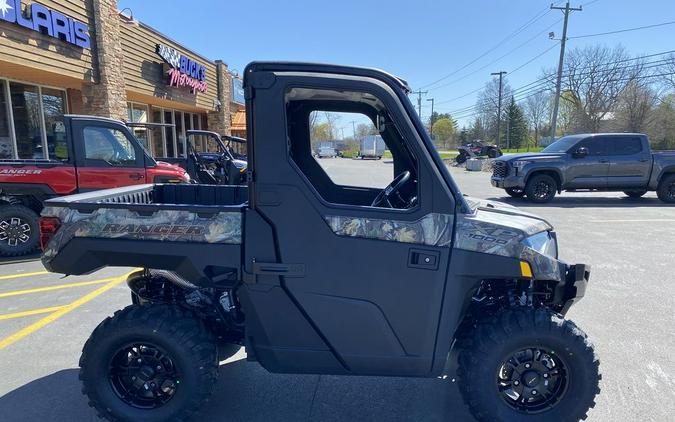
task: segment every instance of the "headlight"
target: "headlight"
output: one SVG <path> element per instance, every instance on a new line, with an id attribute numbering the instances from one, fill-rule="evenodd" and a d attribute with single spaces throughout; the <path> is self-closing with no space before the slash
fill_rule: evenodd
<path id="1" fill-rule="evenodd" d="M 523 244 L 545 256 L 557 259 L 558 255 L 557 239 L 554 232 L 546 231 L 529 237 L 522 241 Z"/>
<path id="2" fill-rule="evenodd" d="M 519 161 L 515 161 L 511 164 L 516 168 L 519 168 L 519 170 L 531 162 L 527 161 L 517 160 Z"/>

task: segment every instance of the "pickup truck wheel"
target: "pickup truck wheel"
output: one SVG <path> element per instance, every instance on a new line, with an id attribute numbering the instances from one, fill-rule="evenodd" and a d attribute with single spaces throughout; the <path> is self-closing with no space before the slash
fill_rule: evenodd
<path id="1" fill-rule="evenodd" d="M 631 198 L 639 198 L 643 196 L 647 193 L 647 190 L 637 190 L 633 191 L 624 191 L 624 194 Z"/>
<path id="2" fill-rule="evenodd" d="M 525 188 L 525 192 L 527 196 L 532 202 L 539 203 L 546 203 L 551 201 L 555 196 L 558 188 L 556 180 L 552 177 L 546 174 L 539 174 L 531 177 L 528 181 Z"/>
<path id="3" fill-rule="evenodd" d="M 525 192 L 523 189 L 519 188 L 506 188 L 505 190 L 508 195 L 515 198 L 521 198 L 525 196 Z"/>
<path id="4" fill-rule="evenodd" d="M 664 177 L 659 184 L 657 191 L 658 198 L 662 201 L 668 203 L 675 203 L 675 174 L 671 174 Z"/>
<path id="5" fill-rule="evenodd" d="M 83 384 L 83 393 L 88 396 L 90 405 L 103 417 L 112 421 L 182 421 L 198 410 L 211 393 L 218 374 L 218 357 L 216 340 L 199 319 L 189 312 L 177 306 L 163 305 L 136 306 L 132 305 L 116 313 L 99 324 L 85 344 L 80 361 L 80 372 L 79 377 Z"/>
<path id="6" fill-rule="evenodd" d="M 576 421 L 586 419 L 588 410 L 595 406 L 594 397 L 600 392 L 599 385 L 600 378 L 599 363 L 592 346 L 584 333 L 571 322 L 547 310 L 524 310 L 507 310 L 479 322 L 460 351 L 458 374 L 460 391 L 475 418 L 479 421 L 512 421 L 533 422 L 556 421 Z"/>
<path id="7" fill-rule="evenodd" d="M 17 256 L 29 254 L 38 248 L 39 240 L 39 236 L 38 215 L 31 209 L 21 205 L 5 205 L 0 207 L 0 255 L 9 256 Z"/>

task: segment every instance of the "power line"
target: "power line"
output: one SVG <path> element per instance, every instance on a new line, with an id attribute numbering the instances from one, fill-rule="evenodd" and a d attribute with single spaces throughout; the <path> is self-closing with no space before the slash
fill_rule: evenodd
<path id="1" fill-rule="evenodd" d="M 463 66 L 431 83 L 422 86 L 420 89 L 428 88 L 460 72 L 475 63 L 495 50 L 513 38 L 521 33 L 526 29 L 537 21 L 550 13 L 550 8 L 545 8 L 524 24 L 506 37 L 497 44 Z"/>
<path id="2" fill-rule="evenodd" d="M 460 81 L 465 79 L 470 76 L 482 71 L 492 65 L 498 62 L 504 58 L 510 55 L 524 46 L 537 39 L 541 35 L 546 32 L 554 26 L 558 24 L 562 19 L 558 20 L 531 38 L 499 57 L 477 69 L 454 80 L 444 84 L 431 88 L 429 89 L 435 90 L 452 85 Z"/>
<path id="3" fill-rule="evenodd" d="M 615 34 L 628 32 L 659 27 L 675 24 L 675 21 L 668 21 L 670 22 L 665 22 L 657 24 L 650 25 L 638 27 L 619 30 L 601 33 L 583 35 L 579 36 L 570 37 L 569 39 L 576 39 L 594 37 Z"/>
<path id="4" fill-rule="evenodd" d="M 650 54 L 648 55 L 637 56 L 632 58 L 619 60 L 617 61 L 602 64 L 600 68 L 604 68 L 610 65 L 632 61 L 649 58 L 657 56 L 661 56 L 672 53 L 675 53 L 675 49 L 663 52 Z M 460 96 L 456 97 L 446 100 L 441 101 L 437 101 L 436 104 L 444 104 L 452 102 L 467 97 L 484 89 L 483 86 Z M 547 80 L 555 74 L 551 74 L 543 77 L 528 84 L 515 90 L 516 91 L 529 86 Z M 655 62 L 649 62 L 648 65 Z M 588 67 L 583 69 L 590 69 Z"/>

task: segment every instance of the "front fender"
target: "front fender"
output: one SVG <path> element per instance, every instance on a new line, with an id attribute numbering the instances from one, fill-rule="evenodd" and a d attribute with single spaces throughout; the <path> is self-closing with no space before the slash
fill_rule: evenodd
<path id="1" fill-rule="evenodd" d="M 554 174 L 557 180 L 558 184 L 558 191 L 562 190 L 565 184 L 565 179 L 563 173 L 561 169 L 550 164 L 551 163 L 543 164 L 534 163 L 534 164 L 529 165 L 524 168 L 525 173 L 524 180 L 525 185 L 527 184 L 530 178 L 537 174 L 543 173 L 547 173 Z"/>

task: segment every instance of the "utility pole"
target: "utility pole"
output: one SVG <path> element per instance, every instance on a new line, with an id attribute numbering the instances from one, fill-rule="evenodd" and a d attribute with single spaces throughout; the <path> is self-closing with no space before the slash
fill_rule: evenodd
<path id="1" fill-rule="evenodd" d="M 505 71 L 501 71 L 499 72 L 491 73 L 492 76 L 499 76 L 499 88 L 498 101 L 497 124 L 497 131 L 496 144 L 499 148 L 500 144 L 501 118 L 502 99 L 503 81 L 503 76 L 508 73 Z"/>
<path id="2" fill-rule="evenodd" d="M 426 100 L 431 102 L 431 107 L 430 124 L 430 128 L 429 133 L 430 131 L 430 136 L 432 139 L 433 141 L 433 128 L 434 120 L 433 122 L 434 116 L 434 103 L 435 99 L 433 98 L 431 98 Z"/>
<path id="3" fill-rule="evenodd" d="M 355 121 L 351 121 L 353 128 L 353 136 L 354 140 L 356 140 L 356 136 Z"/>
<path id="4" fill-rule="evenodd" d="M 556 91 L 554 102 L 554 108 L 552 116 L 551 129 L 551 137 L 553 141 L 556 135 L 557 123 L 561 91 L 562 76 L 567 35 L 568 23 L 570 12 L 575 11 L 582 11 L 582 7 L 575 8 L 571 8 L 568 1 L 564 7 L 557 7 L 552 4 L 551 9 L 559 10 L 563 11 L 564 15 L 563 33 L 562 36 L 558 70 L 557 74 Z"/>
<path id="5" fill-rule="evenodd" d="M 423 91 L 419 90 L 411 93 L 419 95 L 418 96 L 418 116 L 421 120 L 422 115 L 421 114 L 422 94 L 426 95 L 428 92 L 429 91 Z"/>

